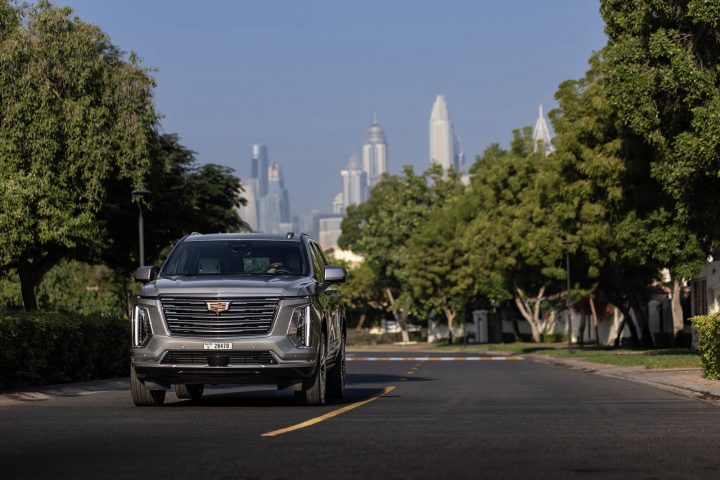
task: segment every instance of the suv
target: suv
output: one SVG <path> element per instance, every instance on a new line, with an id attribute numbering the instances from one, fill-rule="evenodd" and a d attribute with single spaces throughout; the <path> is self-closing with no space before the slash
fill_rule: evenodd
<path id="1" fill-rule="evenodd" d="M 193 234 L 180 240 L 160 270 L 152 266 L 140 267 L 135 273 L 135 280 L 145 283 L 135 300 L 132 317 L 131 392 L 136 406 L 158 406 L 164 403 L 166 389 L 174 385 L 177 398 L 199 400 L 206 384 L 274 384 L 279 389 L 292 388 L 299 402 L 306 405 L 323 405 L 326 397 L 341 398 L 345 389 L 345 318 L 339 294 L 334 285 L 345 281 L 346 271 L 343 267 L 329 266 L 321 248 L 306 234 L 288 235 L 240 234 Z"/>

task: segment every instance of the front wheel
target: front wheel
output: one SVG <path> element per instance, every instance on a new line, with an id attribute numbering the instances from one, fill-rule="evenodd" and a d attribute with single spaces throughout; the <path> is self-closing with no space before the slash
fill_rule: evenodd
<path id="1" fill-rule="evenodd" d="M 327 386 L 327 393 L 328 397 L 338 399 L 343 398 L 345 393 L 346 358 L 345 351 L 345 339 L 343 339 L 342 343 L 333 367 L 328 371 Z"/>
<path id="2" fill-rule="evenodd" d="M 137 377 L 134 366 L 131 366 L 131 393 L 134 404 L 139 407 L 146 406 L 162 406 L 164 402 L 166 394 L 166 390 L 152 390 L 146 387 L 144 383 Z"/>
<path id="3" fill-rule="evenodd" d="M 326 338 L 324 332 L 320 338 L 320 343 L 319 348 L 317 365 L 315 371 L 311 377 L 304 379 L 301 391 L 295 393 L 296 400 L 302 405 L 313 406 L 317 406 L 324 405 L 326 400 L 327 361 Z"/>
<path id="4" fill-rule="evenodd" d="M 204 390 L 204 384 L 175 384 L 175 392 L 178 399 L 190 399 L 194 401 L 199 401 L 202 397 Z"/>

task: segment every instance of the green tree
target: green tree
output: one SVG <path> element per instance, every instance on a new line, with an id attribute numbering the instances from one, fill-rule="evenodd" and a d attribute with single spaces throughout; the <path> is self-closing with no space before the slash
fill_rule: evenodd
<path id="1" fill-rule="evenodd" d="M 248 225 L 239 218 L 236 208 L 246 203 L 240 181 L 229 167 L 212 164 L 197 166 L 193 152 L 180 144 L 177 134 L 161 134 L 153 137 L 150 150 L 150 168 L 144 184 L 151 193 L 148 203 L 142 203 L 145 227 L 145 254 L 147 264 L 158 263 L 170 245 L 179 238 L 195 231 L 206 233 L 249 230 Z M 108 240 L 99 258 L 122 276 L 126 276 L 138 265 L 138 233 L 137 228 L 138 206 L 134 204 L 130 194 L 133 186 L 126 179 L 111 184 L 102 217 L 111 220 L 106 223 Z"/>
<path id="2" fill-rule="evenodd" d="M 462 241 L 464 231 L 473 212 L 469 209 L 466 200 L 465 189 L 457 176 L 451 176 L 434 184 L 435 195 L 440 197 L 439 201 L 432 203 L 425 219 L 399 250 L 402 266 L 397 274 L 404 288 L 399 297 L 399 304 L 409 311 L 421 317 L 427 317 L 434 314 L 443 315 L 447 321 L 451 340 L 455 320 L 472 298 L 474 275 L 465 261 L 465 250 Z"/>
<path id="3" fill-rule="evenodd" d="M 702 0 L 640 0 L 629 2 L 618 0 L 602 0 L 601 13 L 605 21 L 608 43 L 602 52 L 603 60 L 601 78 L 603 89 L 619 123 L 618 137 L 625 145 L 634 144 L 639 147 L 622 155 L 628 171 L 640 172 L 653 195 L 648 197 L 652 205 L 640 204 L 636 209 L 640 218 L 657 226 L 657 239 L 650 247 L 674 276 L 673 313 L 675 334 L 683 328 L 680 301 L 680 279 L 691 277 L 710 252 L 712 242 L 718 239 L 719 209 L 706 207 L 720 203 L 720 84 L 720 9 L 717 2 Z"/>
<path id="4" fill-rule="evenodd" d="M 515 131 L 510 150 L 506 151 L 495 145 L 488 148 L 472 167 L 473 177 L 466 201 L 475 214 L 463 232 L 466 263 L 476 279 L 473 293 L 498 302 L 513 299 L 518 309 L 530 326 L 534 341 L 540 341 L 543 332 L 542 305 L 549 291 L 560 291 L 565 272 L 562 263 L 565 237 L 560 225 L 568 213 L 559 197 L 560 172 L 553 156 L 547 156 L 533 144 L 531 130 L 527 128 L 522 131 Z"/>
<path id="5" fill-rule="evenodd" d="M 157 120 L 152 101 L 153 80 L 134 54 L 126 58 L 100 29 L 71 16 L 71 9 L 54 7 L 49 1 L 41 1 L 35 6 L 14 6 L 4 0 L 0 4 L 0 205 L 0 234 L 0 270 L 15 269 L 19 275 L 25 309 L 37 309 L 36 288 L 47 271 L 64 258 L 98 253 L 105 239 L 100 216 L 106 199 L 107 183 L 124 178 L 134 186 L 141 187 L 149 167 L 149 139 Z"/>
<path id="6" fill-rule="evenodd" d="M 401 309 L 397 300 L 405 287 L 399 275 L 404 263 L 402 248 L 424 222 L 432 206 L 444 203 L 447 189 L 440 187 L 444 182 L 440 167 L 434 166 L 422 175 L 415 174 L 412 168 L 406 165 L 403 176 L 385 176 L 373 190 L 368 201 L 349 212 L 342 225 L 343 234 L 339 241 L 340 245 L 364 256 L 365 261 L 375 274 L 391 310 L 401 329 L 404 341 L 408 341 L 409 337 L 406 326 L 406 311 Z"/>

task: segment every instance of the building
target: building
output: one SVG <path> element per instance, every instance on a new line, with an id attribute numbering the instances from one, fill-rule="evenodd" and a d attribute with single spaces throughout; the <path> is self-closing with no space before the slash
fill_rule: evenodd
<path id="1" fill-rule="evenodd" d="M 332 214 L 345 214 L 345 207 L 344 196 L 342 192 L 336 195 L 333 201 L 332 206 Z"/>
<path id="2" fill-rule="evenodd" d="M 365 143 L 362 148 L 362 155 L 363 159 L 362 168 L 366 174 L 367 180 L 366 180 L 368 189 L 373 188 L 379 181 L 382 175 L 387 172 L 387 156 L 388 148 L 384 131 L 382 127 L 378 122 L 376 116 L 373 122 L 368 129 Z"/>
<path id="3" fill-rule="evenodd" d="M 429 130 L 430 162 L 439 164 L 446 172 L 452 167 L 457 171 L 461 171 L 461 154 L 464 162 L 464 155 L 459 145 L 459 138 L 454 135 L 454 126 L 450 120 L 447 105 L 443 95 L 438 95 L 433 105 L 430 120 Z"/>
<path id="4" fill-rule="evenodd" d="M 342 194 L 343 198 L 344 210 L 346 211 L 347 207 L 365 202 L 368 196 L 368 188 L 367 173 L 361 169 L 358 163 L 358 159 L 356 155 L 352 155 L 345 170 L 341 171 L 343 190 Z"/>
<path id="5" fill-rule="evenodd" d="M 319 231 L 317 239 L 323 250 L 337 249 L 338 245 L 338 240 L 342 232 L 341 226 L 343 218 L 343 215 L 323 215 L 318 218 Z"/>
<path id="6" fill-rule="evenodd" d="M 258 200 L 259 182 L 257 178 L 251 178 L 243 181 L 242 185 L 245 191 L 240 195 L 246 199 L 246 205 L 241 205 L 238 209 L 238 214 L 242 220 L 246 222 L 253 231 L 258 230 Z"/>
<path id="7" fill-rule="evenodd" d="M 259 197 L 266 195 L 268 190 L 268 175 L 269 163 L 267 146 L 260 144 L 254 144 L 251 146 L 252 156 L 251 164 L 252 166 L 252 173 L 251 178 L 258 179 L 258 185 L 259 189 L 257 193 Z"/>
<path id="8" fill-rule="evenodd" d="M 535 146 L 535 151 L 543 150 L 545 154 L 552 153 L 555 149 L 552 143 L 552 137 L 543 113 L 543 108 L 541 104 L 539 107 L 539 114 L 533 130 L 533 139 Z"/>
<path id="9" fill-rule="evenodd" d="M 255 144 L 250 147 L 252 152 L 251 167 L 251 173 L 252 177 L 243 183 L 247 205 L 239 208 L 239 216 L 247 222 L 254 231 L 269 233 L 284 233 L 292 230 L 293 221 L 291 217 L 291 211 L 288 191 L 285 187 L 282 171 L 279 164 L 269 164 L 267 146 L 259 144 Z"/>

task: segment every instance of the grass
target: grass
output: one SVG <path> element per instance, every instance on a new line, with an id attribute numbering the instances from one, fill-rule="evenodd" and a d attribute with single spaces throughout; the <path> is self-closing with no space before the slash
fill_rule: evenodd
<path id="1" fill-rule="evenodd" d="M 556 358 L 576 359 L 595 363 L 620 366 L 637 366 L 649 369 L 700 368 L 700 359 L 697 354 L 687 349 L 642 350 L 638 349 L 617 349 L 609 347 L 597 346 L 575 347 L 571 354 L 567 349 L 567 344 L 561 343 L 530 343 L 518 342 L 516 343 L 477 345 L 470 345 L 466 347 L 459 345 L 441 345 L 434 347 L 439 350 L 472 351 L 490 351 L 503 352 L 511 354 L 532 354 L 543 355 Z"/>

